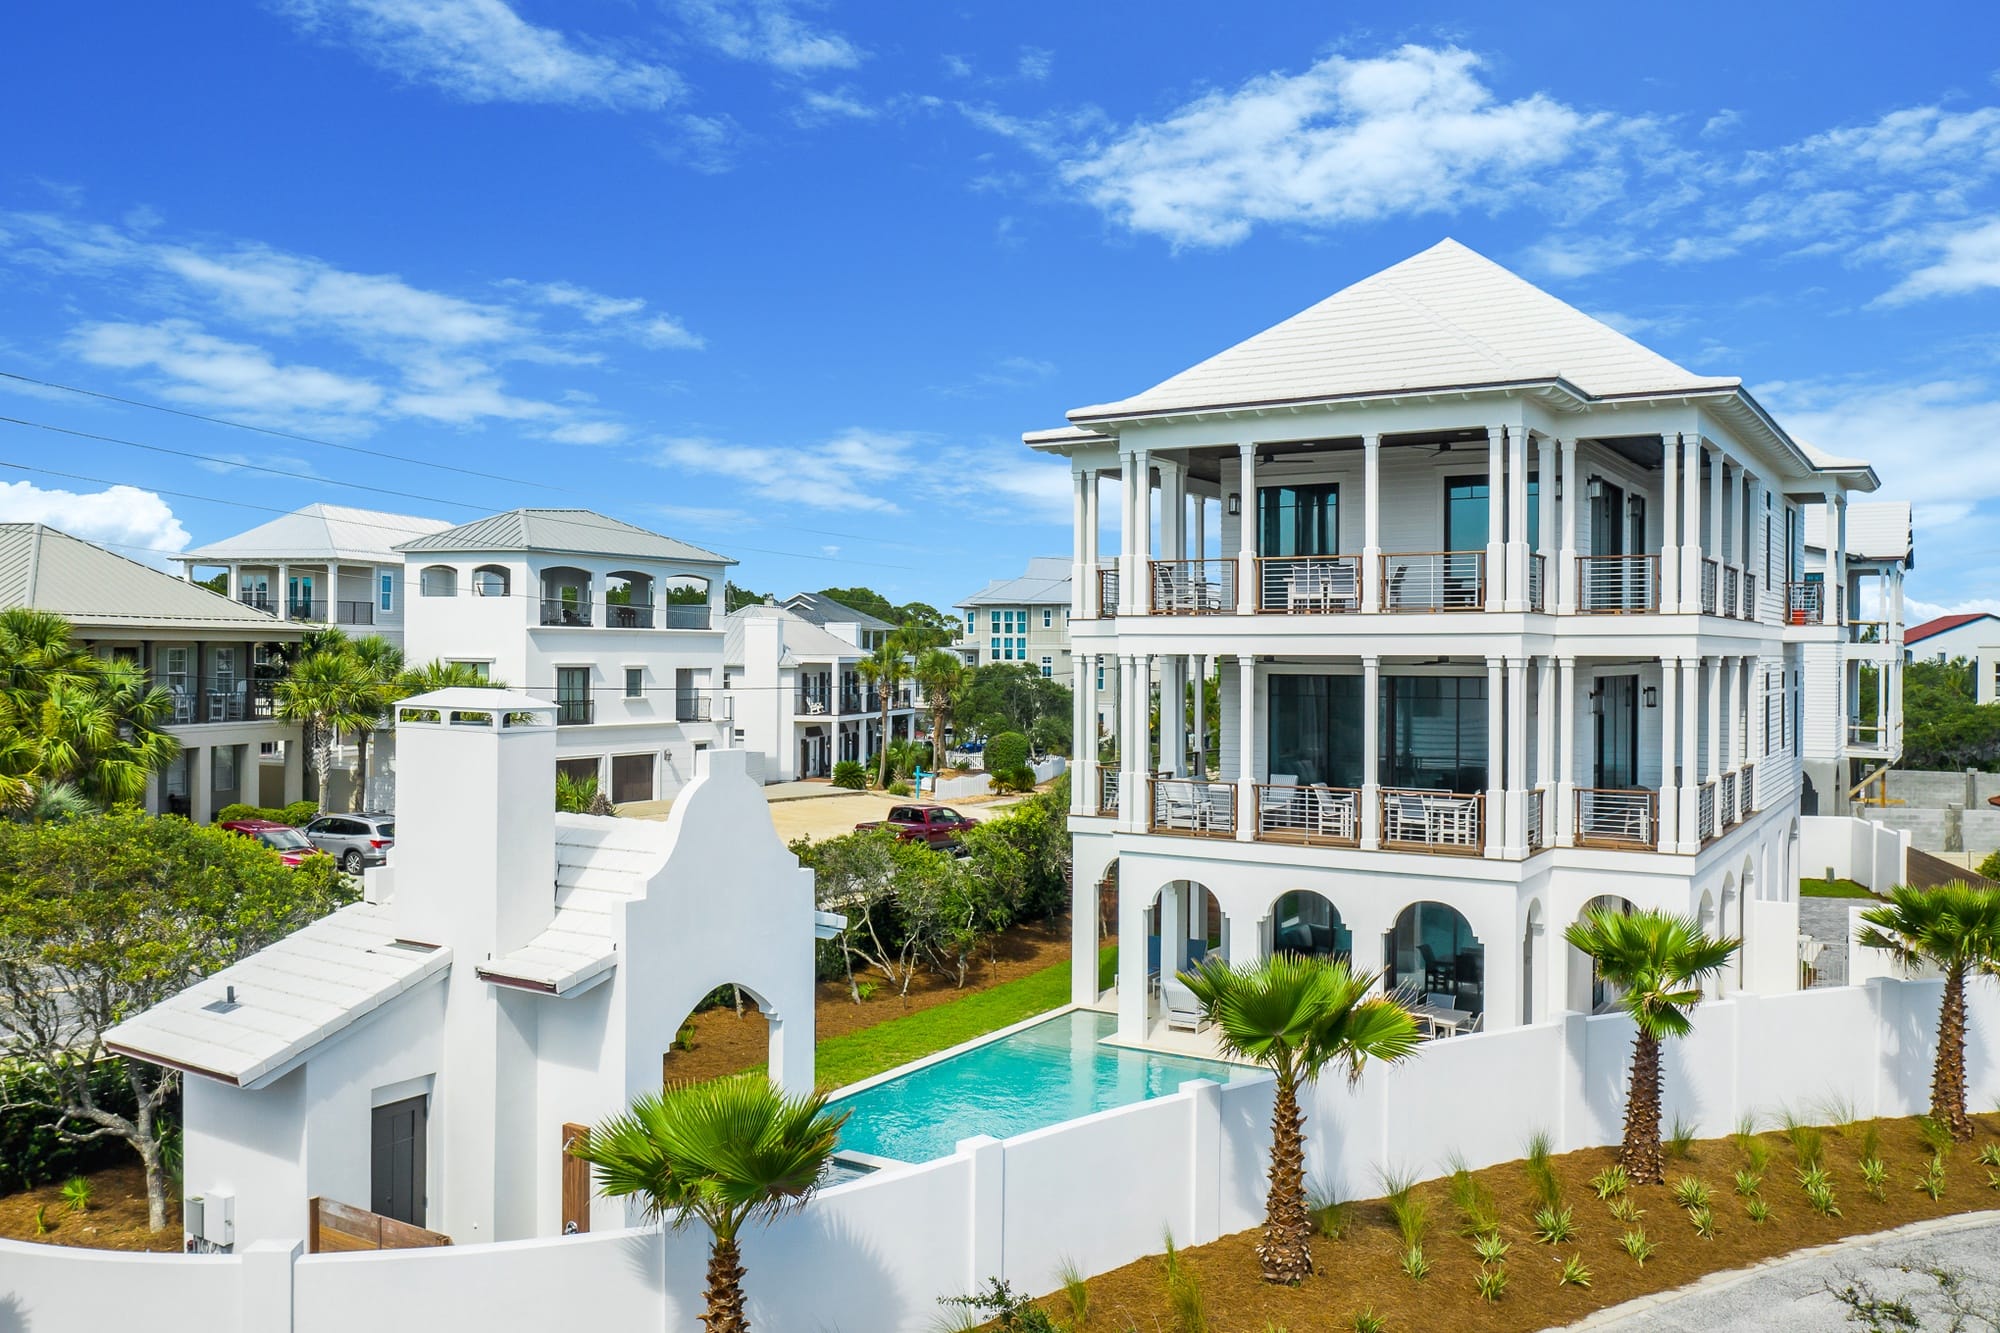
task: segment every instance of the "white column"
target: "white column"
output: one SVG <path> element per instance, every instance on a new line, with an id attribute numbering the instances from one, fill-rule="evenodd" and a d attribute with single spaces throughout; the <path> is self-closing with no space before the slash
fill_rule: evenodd
<path id="1" fill-rule="evenodd" d="M 1194 777 L 1206 780 L 1209 776 L 1206 753 L 1209 742 L 1206 719 L 1207 657 L 1200 655 L 1192 657 L 1192 702 L 1194 742 Z"/>
<path id="2" fill-rule="evenodd" d="M 1525 611 L 1528 606 L 1527 570 L 1529 547 L 1527 539 L 1528 519 L 1527 486 L 1528 433 L 1525 427 L 1511 425 L 1508 429 L 1507 534 L 1505 547 L 1506 577 L 1504 608 L 1511 611 Z"/>
<path id="3" fill-rule="evenodd" d="M 1363 436 L 1364 477 L 1363 500 L 1364 535 L 1361 576 L 1361 612 L 1374 613 L 1381 611 L 1381 546 L 1380 521 L 1381 477 L 1380 434 L 1370 433 Z"/>
<path id="4" fill-rule="evenodd" d="M 1257 821 L 1256 790 L 1257 778 L 1256 745 L 1256 663 L 1253 655 L 1241 654 L 1237 657 L 1238 669 L 1238 764 L 1237 769 L 1238 841 L 1254 840 Z"/>
<path id="5" fill-rule="evenodd" d="M 1707 731 L 1707 756 L 1705 780 L 1714 781 L 1719 779 L 1721 772 L 1721 658 L 1708 656 L 1703 661 L 1707 677 L 1707 689 L 1705 712 Z M 1718 828 L 1721 814 L 1718 810 Z"/>
<path id="6" fill-rule="evenodd" d="M 1186 658 L 1178 653 L 1160 658 L 1160 721 L 1161 769 L 1172 777 L 1181 778 L 1187 776 Z"/>
<path id="7" fill-rule="evenodd" d="M 1491 426 L 1488 430 L 1488 538 L 1485 549 L 1485 596 L 1484 609 L 1490 612 L 1502 609 L 1505 590 L 1503 528 L 1504 524 L 1503 429 Z"/>
<path id="8" fill-rule="evenodd" d="M 189 747 L 193 759 L 189 766 L 189 820 L 197 824 L 210 822 L 213 812 L 213 746 Z M 326 793 L 322 792 L 319 799 L 326 801 Z"/>
<path id="9" fill-rule="evenodd" d="M 1207 497 L 1190 489 L 1189 496 L 1192 502 L 1190 514 L 1191 526 L 1188 555 L 1191 559 L 1206 560 L 1206 529 Z"/>
<path id="10" fill-rule="evenodd" d="M 1238 445 L 1240 469 L 1239 488 L 1239 541 L 1238 610 L 1240 614 L 1254 614 L 1258 607 L 1258 593 L 1260 578 L 1257 562 L 1257 535 L 1256 444 L 1242 443 Z"/>
<path id="11" fill-rule="evenodd" d="M 1082 619 L 1089 616 L 1089 592 L 1087 535 L 1088 513 L 1088 473 L 1080 468 L 1073 471 L 1073 530 L 1072 591 L 1070 610 L 1071 619 Z"/>
<path id="12" fill-rule="evenodd" d="M 1683 853 L 1698 852 L 1700 845 L 1699 816 L 1699 788 L 1702 782 L 1699 754 L 1699 730 L 1701 711 L 1700 683 L 1701 663 L 1698 657 L 1680 659 L 1681 700 L 1681 746 L 1680 833 L 1679 850 Z"/>
<path id="13" fill-rule="evenodd" d="M 1682 484 L 1683 498 L 1681 521 L 1681 610 L 1686 614 L 1700 611 L 1700 589 L 1702 536 L 1700 475 L 1704 447 L 1699 435 L 1684 433 L 1682 437 L 1684 448 Z"/>
<path id="14" fill-rule="evenodd" d="M 1163 457 L 1156 463 L 1159 473 L 1159 521 L 1158 544 L 1159 558 L 1166 560 L 1184 559 L 1186 517 L 1185 468 L 1182 460 Z"/>
<path id="15" fill-rule="evenodd" d="M 1118 1033 L 1124 1041 L 1144 1040 L 1150 1007 L 1147 986 L 1146 910 L 1151 897 L 1151 884 L 1141 885 L 1135 878 L 1120 875 L 1118 891 L 1118 929 L 1120 944 L 1117 973 L 1118 993 Z"/>
<path id="16" fill-rule="evenodd" d="M 1661 533 L 1659 563 L 1660 578 L 1659 603 L 1661 611 L 1673 611 L 1679 608 L 1680 582 L 1679 557 L 1680 535 L 1679 456 L 1680 438 L 1678 433 L 1669 432 L 1662 435 L 1663 464 Z"/>
<path id="17" fill-rule="evenodd" d="M 1676 658 L 1662 658 L 1661 663 L 1660 723 L 1661 731 L 1661 775 L 1658 804 L 1658 849 L 1664 853 L 1675 852 L 1680 839 L 1679 820 L 1679 796 L 1677 772 L 1679 761 L 1679 736 L 1677 727 L 1679 683 Z"/>
<path id="18" fill-rule="evenodd" d="M 1558 538 L 1555 495 L 1559 485 L 1556 441 L 1544 435 L 1539 441 L 1538 487 L 1537 494 L 1539 537 L 1535 552 L 1542 560 L 1542 611 L 1553 612 L 1559 603 L 1557 582 L 1560 577 L 1560 560 L 1555 554 Z"/>
<path id="19" fill-rule="evenodd" d="M 1100 471 L 1094 467 L 1086 470 L 1084 559 L 1087 587 L 1083 604 L 1087 607 L 1087 616 L 1094 618 L 1102 615 L 1101 593 L 1097 571 L 1101 560 L 1100 509 Z"/>
<path id="20" fill-rule="evenodd" d="M 1724 528 L 1725 520 L 1723 499 L 1724 493 L 1723 481 L 1727 466 L 1727 454 L 1718 448 L 1711 460 L 1707 500 L 1709 533 L 1706 545 L 1708 555 L 1717 561 L 1716 607 L 1718 614 L 1722 609 L 1722 565 L 1727 563 Z"/>
<path id="21" fill-rule="evenodd" d="M 1487 736 L 1487 760 L 1488 774 L 1485 807 L 1486 824 L 1483 853 L 1488 856 L 1501 856 L 1505 844 L 1503 840 L 1505 793 L 1503 766 L 1504 761 L 1505 721 L 1502 697 L 1505 659 L 1489 656 L 1486 660 L 1488 713 Z"/>
<path id="22" fill-rule="evenodd" d="M 1504 855 L 1518 858 L 1527 856 L 1528 844 L 1526 824 L 1528 777 L 1527 710 L 1527 659 L 1513 656 L 1506 663 L 1506 788 L 1505 796 Z"/>
<path id="23" fill-rule="evenodd" d="M 276 573 L 277 586 L 274 590 L 277 605 L 276 614 L 281 621 L 290 621 L 289 576 L 289 565 L 285 563 L 278 563 Z"/>
<path id="24" fill-rule="evenodd" d="M 1741 499 L 1742 495 L 1742 470 L 1740 466 L 1732 466 L 1726 470 L 1723 489 L 1725 537 L 1723 547 L 1725 564 L 1735 565 L 1740 571 L 1747 568 Z M 1742 580 L 1740 572 L 1738 582 L 1739 616 L 1741 612 Z"/>
<path id="25" fill-rule="evenodd" d="M 1844 492 L 1836 492 L 1828 515 L 1829 537 L 1828 551 L 1831 568 L 1832 587 L 1839 590 L 1829 614 L 1838 617 L 1838 623 L 1844 623 L 1856 617 L 1856 609 L 1846 604 L 1846 540 L 1847 500 Z"/>
<path id="26" fill-rule="evenodd" d="M 1071 814 L 1076 815 L 1095 814 L 1096 760 L 1094 740 L 1094 701 L 1092 696 L 1090 663 L 1084 655 L 1072 655 L 1073 717 L 1073 765 Z"/>
<path id="27" fill-rule="evenodd" d="M 1564 653 L 1558 658 L 1559 676 L 1555 713 L 1561 720 L 1561 732 L 1558 740 L 1559 780 L 1556 786 L 1556 840 L 1559 846 L 1573 846 L 1575 842 L 1575 805 L 1577 746 L 1577 705 L 1575 685 L 1575 657 Z M 1566 485 L 1564 504 L 1567 510 L 1572 492 Z"/>
<path id="28" fill-rule="evenodd" d="M 1112 659 L 1116 680 L 1116 717 L 1113 730 L 1117 742 L 1120 801 L 1118 816 L 1118 827 L 1129 827 L 1131 812 L 1138 797 L 1134 790 L 1135 766 L 1131 721 L 1134 692 L 1133 678 L 1135 669 L 1133 656 L 1120 654 Z"/>
<path id="29" fill-rule="evenodd" d="M 1373 850 L 1380 846 L 1380 797 L 1379 764 L 1380 702 L 1380 657 L 1368 655 L 1362 658 L 1363 674 L 1363 782 L 1360 817 L 1360 840 L 1362 849 Z"/>
<path id="30" fill-rule="evenodd" d="M 1558 440 L 1561 457 L 1561 533 L 1556 575 L 1558 610 L 1560 614 L 1574 614 L 1578 603 L 1577 536 L 1578 531 L 1577 510 L 1583 500 L 1579 488 L 1577 449 L 1578 441 L 1572 438 Z M 1567 694 L 1563 708 L 1570 707 Z"/>
<path id="31" fill-rule="evenodd" d="M 1553 659 L 1544 655 L 1535 659 L 1535 685 L 1537 708 L 1536 762 L 1533 785 L 1543 792 L 1544 807 L 1540 832 L 1543 847 L 1551 846 L 1551 821 L 1556 794 L 1556 733 L 1555 675 Z"/>

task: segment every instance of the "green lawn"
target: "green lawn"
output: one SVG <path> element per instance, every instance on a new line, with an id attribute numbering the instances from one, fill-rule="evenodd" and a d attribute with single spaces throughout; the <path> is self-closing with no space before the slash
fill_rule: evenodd
<path id="1" fill-rule="evenodd" d="M 1066 961 L 1006 983 L 922 1011 L 819 1042 L 815 1054 L 817 1082 L 823 1089 L 845 1086 L 1069 1003 L 1071 966 Z M 1108 946 L 1101 952 L 1099 975 L 1115 974 L 1115 946 Z"/>
<path id="2" fill-rule="evenodd" d="M 1801 880 L 1800 892 L 1804 896 L 1869 899 L 1876 896 L 1867 888 L 1853 881 L 1844 879 L 1831 880 L 1807 878 Z"/>

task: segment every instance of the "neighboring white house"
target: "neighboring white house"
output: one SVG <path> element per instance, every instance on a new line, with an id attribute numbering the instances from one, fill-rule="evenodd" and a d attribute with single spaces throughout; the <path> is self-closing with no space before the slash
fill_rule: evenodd
<path id="1" fill-rule="evenodd" d="M 492 678 L 555 703 L 557 710 L 556 768 L 576 778 L 595 778 L 600 791 L 619 803 L 669 798 L 693 778 L 696 753 L 730 743 L 726 707 L 720 695 L 724 634 L 721 607 L 729 558 L 586 509 L 516 509 L 401 543 L 412 600 L 404 631 L 407 658 L 466 663 Z"/>
<path id="2" fill-rule="evenodd" d="M 741 984 L 769 1019 L 769 1074 L 792 1091 L 813 1087 L 814 932 L 842 924 L 814 913 L 811 876 L 779 841 L 742 751 L 708 751 L 665 822 L 556 815 L 549 776 L 558 748 L 557 704 L 517 692 L 458 688 L 403 701 L 396 724 L 402 774 L 395 864 L 368 872 L 365 902 L 346 907 L 114 1028 L 106 1039 L 119 1054 L 184 1071 L 185 1186 L 207 1235 L 236 1245 L 309 1234 L 308 1200 L 322 1197 L 471 1242 L 511 1240 L 640 1222 L 634 1206 L 595 1197 L 582 1163 L 564 1153 L 570 1135 L 661 1086 L 663 1061 L 686 1014 L 720 985 Z"/>
<path id="3" fill-rule="evenodd" d="M 2000 617 L 1990 613 L 1954 613 L 1929 620 L 1906 630 L 1903 640 L 1906 662 L 1922 661 L 1940 663 L 1964 659 L 1973 666 L 1976 703 L 2000 702 Z"/>
<path id="4" fill-rule="evenodd" d="M 276 718 L 271 688 L 279 669 L 272 647 L 301 637 L 305 627 L 279 623 L 270 615 L 40 523 L 0 523 L 0 607 L 24 606 L 61 615 L 72 624 L 75 638 L 103 656 L 133 660 L 173 696 L 170 732 L 181 742 L 181 754 L 149 784 L 145 807 L 152 813 L 179 813 L 203 822 L 231 802 L 273 805 L 300 798 L 304 774 L 299 726 Z M 259 763 L 268 750 L 273 762 Z"/>
<path id="5" fill-rule="evenodd" d="M 856 668 L 869 652 L 778 604 L 752 604 L 727 616 L 724 689 L 730 700 L 737 742 L 762 757 L 763 779 L 771 783 L 830 776 L 835 762 L 863 759 L 879 750 L 881 690 L 862 679 Z M 890 712 L 890 738 L 907 738 L 915 732 L 916 712 L 912 685 L 900 685 Z"/>
<path id="6" fill-rule="evenodd" d="M 1234 962 L 1285 949 L 1348 956 L 1456 1025 L 1514 1026 L 1609 999 L 1562 933 L 1591 904 L 1669 909 L 1747 941 L 1720 991 L 1796 989 L 1803 652 L 1849 637 L 1803 579 L 1802 512 L 1878 486 L 1867 464 L 1824 459 L 1793 440 L 1735 378 L 1693 374 L 1453 241 L 1444 241 L 1139 394 L 1070 412 L 1068 426 L 1025 436 L 1032 448 L 1069 459 L 1075 483 L 1071 627 L 1078 728 L 1097 710 L 1097 663 L 1124 704 L 1116 762 L 1081 749 L 1073 795 L 1076 957 L 1097 956 L 1096 888 L 1115 873 L 1121 951 L 1114 993 L 1121 1036 L 1143 1039 L 1162 1015 L 1154 983 L 1211 946 Z M 1151 733 L 1150 691 L 1177 698 L 1218 662 L 1222 694 L 1219 766 L 1208 772 L 1179 707 Z M 1103 481 L 1112 480 L 1113 558 L 1100 555 Z M 1845 586 L 1845 551 L 1836 526 L 1828 583 Z M 1088 969 L 1078 971 L 1074 999 L 1100 1001 Z"/>
<path id="7" fill-rule="evenodd" d="M 897 627 L 890 622 L 833 600 L 821 593 L 800 592 L 784 600 L 781 605 L 787 610 L 868 652 L 876 650 Z"/>
<path id="8" fill-rule="evenodd" d="M 337 625 L 355 634 L 374 633 L 401 647 L 406 606 L 402 559 L 396 544 L 451 527 L 445 520 L 316 503 L 214 543 L 175 556 L 190 580 L 198 569 L 222 568 L 227 574 L 226 592 L 244 605 L 272 613 L 281 620 Z"/>
<path id="9" fill-rule="evenodd" d="M 1912 512 L 1908 502 L 1847 503 L 1837 498 L 1832 512 L 1845 531 L 1843 567 L 1835 571 L 1831 555 L 1842 543 L 1827 541 L 1826 506 L 1803 510 L 1803 578 L 1798 589 L 1797 619 L 1817 609 L 1843 627 L 1837 641 L 1803 645 L 1804 697 L 1801 809 L 1807 815 L 1844 813 L 1849 799 L 1895 764 L 1903 753 L 1904 576 L 1914 565 Z M 1821 607 L 1830 572 L 1840 593 L 1832 607 Z"/>

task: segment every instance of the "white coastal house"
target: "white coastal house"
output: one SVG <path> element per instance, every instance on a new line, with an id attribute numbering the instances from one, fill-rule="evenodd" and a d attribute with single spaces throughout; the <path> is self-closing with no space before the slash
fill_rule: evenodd
<path id="1" fill-rule="evenodd" d="M 1144 1040 L 1166 1021 L 1159 981 L 1209 949 L 1239 961 L 1282 949 L 1346 956 L 1424 1003 L 1441 1028 L 1505 1028 L 1604 1005 L 1608 995 L 1561 934 L 1592 903 L 1673 910 L 1747 942 L 1720 991 L 1796 989 L 1803 663 L 1808 649 L 1849 640 L 1838 609 L 1811 593 L 1800 514 L 1878 486 L 1867 464 L 1825 459 L 1791 437 L 1735 378 L 1693 374 L 1453 241 L 1444 241 L 1139 394 L 1069 412 L 1069 425 L 1024 437 L 1037 450 L 1067 458 L 1075 481 L 1071 630 L 1079 729 L 1097 706 L 1099 672 L 1124 704 L 1113 762 L 1083 752 L 1073 790 L 1076 957 L 1096 956 L 1098 885 L 1116 883 L 1121 948 L 1116 987 L 1103 997 L 1080 968 L 1074 999 L 1116 1006 L 1121 1037 Z M 1150 734 L 1149 693 L 1192 694 L 1219 667 L 1222 735 L 1192 739 L 1178 707 Z M 1843 526 L 1836 523 L 1820 574 L 1827 586 L 1846 587 Z M 1112 494 L 1109 547 L 1101 496 Z"/>
<path id="2" fill-rule="evenodd" d="M 620 804 L 670 798 L 693 778 L 697 753 L 730 744 L 725 702 L 720 695 L 724 638 L 722 603 L 730 558 L 586 509 L 516 509 L 400 543 L 412 598 L 405 628 L 405 654 L 410 660 L 459 662 L 519 690 L 555 702 L 557 727 L 555 767 L 574 778 L 595 779 L 599 790 Z"/>
<path id="3" fill-rule="evenodd" d="M 407 609 L 403 559 L 396 544 L 451 527 L 445 520 L 320 503 L 315 503 L 223 540 L 181 553 L 175 558 L 191 580 L 198 570 L 221 569 L 226 574 L 225 593 L 244 605 L 308 626 L 332 624 L 354 634 L 378 634 L 401 647 Z"/>
<path id="4" fill-rule="evenodd" d="M 872 653 L 880 647 L 897 627 L 889 621 L 838 602 L 822 593 L 799 592 L 784 600 L 781 605 L 789 611 L 862 649 L 866 653 Z"/>
<path id="5" fill-rule="evenodd" d="M 837 761 L 866 759 L 880 749 L 881 688 L 862 679 L 858 665 L 872 653 L 795 612 L 777 604 L 751 604 L 731 613 L 726 620 L 724 692 L 729 697 L 736 742 L 760 757 L 763 779 L 770 783 L 829 777 Z M 889 712 L 891 738 L 914 735 L 917 704 L 913 685 L 906 681 L 897 687 Z"/>
<path id="6" fill-rule="evenodd" d="M 1941 664 L 1962 659 L 1972 668 L 1975 701 L 1982 704 L 2000 702 L 2000 617 L 1988 612 L 1946 614 L 1909 628 L 1903 637 L 1905 662 L 1921 661 Z"/>
<path id="7" fill-rule="evenodd" d="M 1834 640 L 1802 644 L 1805 719 L 1802 731 L 1801 811 L 1806 815 L 1847 813 L 1850 800 L 1876 792 L 1903 752 L 1903 684 L 1905 649 L 1903 582 L 1915 559 L 1912 511 L 1908 502 L 1846 503 L 1837 497 L 1833 506 L 1808 507 L 1803 511 L 1805 572 L 1790 618 L 1803 621 L 1815 614 L 1841 628 Z M 1836 548 L 1845 552 L 1830 606 L 1824 593 Z M 1829 542 L 1827 531 L 1829 513 L 1845 534 Z"/>
<path id="8" fill-rule="evenodd" d="M 663 1060 L 685 1015 L 719 986 L 740 984 L 769 1019 L 769 1074 L 792 1091 L 813 1086 L 814 933 L 843 923 L 814 912 L 811 876 L 779 841 L 741 750 L 706 752 L 666 822 L 556 815 L 549 777 L 560 737 L 556 703 L 514 691 L 456 688 L 402 701 L 395 721 L 402 771 L 396 863 L 368 872 L 365 901 L 344 908 L 114 1028 L 106 1039 L 118 1054 L 183 1071 L 187 1217 L 206 1244 L 233 1247 L 314 1233 L 328 1203 L 447 1235 L 457 1244 L 554 1236 L 639 1222 L 628 1203 L 595 1198 L 582 1163 L 564 1153 L 574 1133 L 661 1085 Z"/>
<path id="9" fill-rule="evenodd" d="M 274 647 L 301 637 L 305 626 L 280 623 L 261 611 L 43 524 L 0 524 L 0 607 L 26 607 L 58 614 L 71 623 L 74 638 L 102 656 L 135 661 L 173 698 L 169 731 L 181 744 L 180 754 L 150 783 L 144 806 L 151 812 L 181 814 L 202 822 L 232 802 L 272 805 L 299 799 L 304 785 L 299 726 L 277 718 L 271 689 L 279 670 Z"/>

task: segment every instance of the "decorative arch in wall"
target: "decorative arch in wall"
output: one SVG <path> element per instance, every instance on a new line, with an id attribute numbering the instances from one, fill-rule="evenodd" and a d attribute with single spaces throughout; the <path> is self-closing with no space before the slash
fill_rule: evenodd
<path id="1" fill-rule="evenodd" d="M 1570 1008 L 1588 1014 L 1604 1013 L 1615 1005 L 1620 993 L 1616 987 L 1602 976 L 1594 958 L 1566 942 L 1569 963 L 1568 974 L 1568 1004 Z M 1577 920 L 1582 921 L 1593 912 L 1614 911 L 1627 916 L 1637 909 L 1631 901 L 1619 895 L 1604 894 L 1591 898 L 1579 911 Z"/>
<path id="2" fill-rule="evenodd" d="M 782 1017 L 756 988 L 741 982 L 723 981 L 711 986 L 679 1025 L 672 1046 L 662 1054 L 662 1083 L 698 1080 L 751 1071 L 772 1075 L 780 1063 Z"/>
<path id="3" fill-rule="evenodd" d="M 1315 890 L 1286 890 L 1273 901 L 1269 914 L 1271 925 L 1270 953 L 1280 952 L 1344 961 L 1352 960 L 1352 937 L 1338 910 L 1329 898 Z"/>
<path id="4" fill-rule="evenodd" d="M 1522 933 L 1521 975 L 1522 979 L 1522 1023 L 1528 1026 L 1543 1016 L 1537 1012 L 1537 999 L 1547 993 L 1548 946 L 1545 909 L 1538 897 L 1529 904 Z"/>
<path id="5" fill-rule="evenodd" d="M 458 588 L 458 570 L 451 565 L 429 565 L 421 570 L 419 580 L 420 595 L 427 597 L 456 597 Z"/>
<path id="6" fill-rule="evenodd" d="M 473 595 L 481 597 L 505 597 L 511 594 L 511 574 L 507 568 L 499 565 L 488 564 L 476 567 L 472 572 L 470 583 Z"/>
<path id="7" fill-rule="evenodd" d="M 1385 941 L 1386 972 L 1385 982 L 1389 990 L 1415 996 L 1420 1001 L 1427 996 L 1450 998 L 1451 1006 L 1478 1015 L 1485 1009 L 1485 948 L 1462 913 L 1443 903 L 1427 900 L 1410 904 L 1399 914 Z"/>

